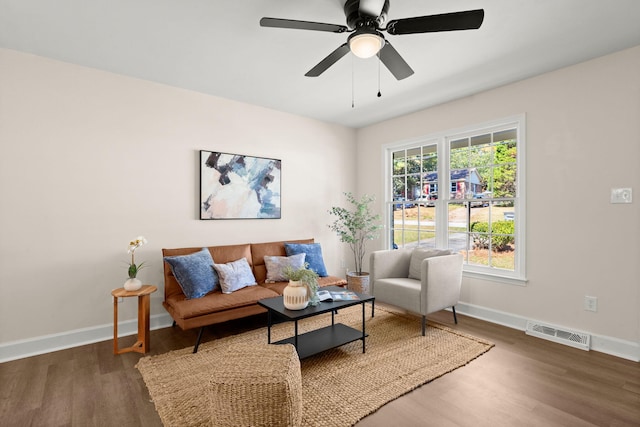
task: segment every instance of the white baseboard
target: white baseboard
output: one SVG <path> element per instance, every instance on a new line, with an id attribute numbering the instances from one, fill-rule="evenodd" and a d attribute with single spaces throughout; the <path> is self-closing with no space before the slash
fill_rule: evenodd
<path id="1" fill-rule="evenodd" d="M 79 346 L 113 339 L 113 324 L 106 324 L 100 326 L 75 330 L 66 332 L 0 344 L 0 363 Z M 466 303 L 459 303 L 456 307 L 456 311 L 461 314 L 522 331 L 526 329 L 527 318 L 513 314 Z M 591 334 L 591 349 L 597 351 L 640 363 L 640 344 L 611 337 Z M 172 320 L 168 313 L 150 316 L 150 329 L 154 330 L 171 326 Z M 137 334 L 137 319 L 119 322 L 118 329 L 120 337 Z"/>
<path id="2" fill-rule="evenodd" d="M 526 329 L 527 320 L 536 320 L 540 321 L 542 319 L 528 319 L 521 316 L 501 311 L 462 302 L 456 305 L 456 312 L 482 320 L 523 331 Z M 640 362 L 640 343 L 618 339 L 613 337 L 598 335 L 585 331 L 591 335 L 591 342 L 590 349 L 593 350 L 636 362 Z"/>
<path id="3" fill-rule="evenodd" d="M 0 344 L 0 363 L 84 345 L 109 340 L 113 340 L 113 323 L 94 327 L 79 329 L 71 331 L 43 336 Z M 168 327 L 172 325 L 173 319 L 166 313 L 162 314 L 150 316 L 150 329 L 153 330 Z M 118 323 L 118 336 L 122 337 L 137 334 L 137 318 Z"/>

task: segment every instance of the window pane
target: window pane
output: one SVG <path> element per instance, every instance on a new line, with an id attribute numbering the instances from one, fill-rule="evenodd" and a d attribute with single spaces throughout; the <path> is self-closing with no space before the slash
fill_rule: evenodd
<path id="1" fill-rule="evenodd" d="M 516 141 L 510 140 L 512 141 L 504 141 L 500 143 L 495 146 L 495 157 L 494 164 L 501 164 L 510 163 L 515 164 L 517 155 Z"/>
<path id="2" fill-rule="evenodd" d="M 516 197 L 516 165 L 506 165 L 501 167 L 497 167 L 493 169 L 494 191 L 493 198 Z"/>
<path id="3" fill-rule="evenodd" d="M 467 203 L 463 202 L 453 202 L 448 204 L 448 247 L 456 251 L 462 251 L 466 250 L 467 242 L 467 235 L 468 213 Z"/>
<path id="4" fill-rule="evenodd" d="M 407 212 L 406 203 L 397 203 L 397 202 L 393 204 L 393 221 L 392 225 L 393 235 L 393 241 L 396 245 L 401 246 L 405 243 L 406 239 L 405 233 L 405 229 L 407 225 Z"/>
<path id="5" fill-rule="evenodd" d="M 476 186 L 472 186 L 473 193 L 479 196 L 480 198 L 480 194 L 484 192 L 493 192 L 492 178 L 492 174 L 493 170 L 489 167 L 483 167 L 481 168 L 477 168 L 476 171 L 479 177 L 480 181 L 480 185 Z M 491 197 L 490 194 L 486 194 L 482 196 L 486 198 Z"/>
<path id="6" fill-rule="evenodd" d="M 450 169 L 462 169 L 468 167 L 469 157 L 468 153 L 469 151 L 469 140 L 467 138 L 453 141 L 452 140 L 450 147 Z"/>
<path id="7" fill-rule="evenodd" d="M 407 200 L 415 200 L 420 195 L 421 191 L 421 179 L 420 174 L 415 174 L 407 176 L 407 189 L 406 196 Z"/>
<path id="8" fill-rule="evenodd" d="M 485 134 L 476 136 L 470 138 L 470 146 L 475 146 L 482 145 L 486 146 L 490 144 L 491 142 L 491 134 Z"/>
<path id="9" fill-rule="evenodd" d="M 456 149 L 465 148 L 469 147 L 469 139 L 467 138 L 463 138 L 453 141 L 451 141 L 450 146 L 452 151 Z"/>
<path id="10" fill-rule="evenodd" d="M 422 173 L 434 172 L 438 171 L 437 170 L 437 155 L 436 146 L 424 146 L 423 150 Z"/>
<path id="11" fill-rule="evenodd" d="M 407 173 L 420 173 L 420 166 L 421 168 L 420 159 L 420 148 L 414 148 L 416 149 L 407 150 Z"/>
<path id="12" fill-rule="evenodd" d="M 417 205 L 416 209 L 417 213 L 418 227 L 418 237 L 417 241 L 420 246 L 430 248 L 436 248 L 436 242 L 435 236 L 436 228 L 436 212 L 435 205 L 428 201 Z"/>
<path id="13" fill-rule="evenodd" d="M 513 199 L 516 195 L 516 129 L 511 130 L 488 133 L 454 141 L 450 145 L 450 182 L 451 200 L 457 201 L 449 204 L 448 233 L 449 246 L 465 253 L 466 264 L 511 270 L 515 270 L 515 240 Z"/>
<path id="14" fill-rule="evenodd" d="M 393 180 L 393 193 L 394 201 L 400 199 L 400 198 L 404 198 L 406 186 L 405 183 L 405 178 L 403 177 L 394 177 Z"/>
<path id="15" fill-rule="evenodd" d="M 511 140 L 515 141 L 517 137 L 517 130 L 515 129 L 508 129 L 510 130 L 499 131 L 494 133 L 493 135 L 493 139 L 495 142 Z"/>
<path id="16" fill-rule="evenodd" d="M 401 175 L 406 173 L 405 168 L 406 163 L 405 156 L 405 151 L 398 151 L 393 153 L 393 160 L 392 158 L 393 166 L 392 164 L 393 170 L 393 175 Z"/>
<path id="17" fill-rule="evenodd" d="M 474 209 L 471 216 L 470 231 L 470 238 L 471 246 L 468 256 L 470 265 L 480 265 L 509 270 L 515 269 L 515 229 L 513 201 L 494 201 L 487 207 Z"/>
<path id="18" fill-rule="evenodd" d="M 493 155 L 493 147 L 488 144 L 480 146 L 474 147 L 469 150 L 469 167 L 477 167 L 486 166 L 492 163 Z"/>

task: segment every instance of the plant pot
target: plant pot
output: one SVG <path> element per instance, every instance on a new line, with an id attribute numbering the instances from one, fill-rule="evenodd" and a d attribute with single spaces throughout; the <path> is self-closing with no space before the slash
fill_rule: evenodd
<path id="1" fill-rule="evenodd" d="M 307 290 L 307 286 L 301 281 L 289 281 L 289 284 L 284 288 L 283 293 L 283 301 L 285 309 L 294 310 L 301 310 L 307 307 L 309 300 L 309 295 Z"/>
<path id="2" fill-rule="evenodd" d="M 135 278 L 130 278 L 125 281 L 124 285 L 124 289 L 127 291 L 136 291 L 142 288 L 142 283 L 139 279 Z"/>
<path id="3" fill-rule="evenodd" d="M 369 286 L 369 272 L 347 272 L 347 289 L 360 293 L 369 294 L 370 287 Z"/>

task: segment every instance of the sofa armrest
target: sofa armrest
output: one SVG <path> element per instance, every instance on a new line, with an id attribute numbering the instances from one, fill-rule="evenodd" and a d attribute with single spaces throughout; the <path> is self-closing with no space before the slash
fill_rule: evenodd
<path id="1" fill-rule="evenodd" d="M 400 249 L 398 250 L 382 250 L 372 252 L 370 256 L 370 293 L 375 296 L 374 289 L 376 280 L 387 278 L 404 278 L 408 277 L 412 249 Z"/>

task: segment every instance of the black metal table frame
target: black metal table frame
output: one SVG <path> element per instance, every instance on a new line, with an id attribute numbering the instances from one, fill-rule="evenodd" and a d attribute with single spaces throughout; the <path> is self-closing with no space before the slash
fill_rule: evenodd
<path id="1" fill-rule="evenodd" d="M 354 300 L 330 302 L 322 302 L 317 306 L 310 306 L 302 310 L 280 310 L 272 306 L 269 302 L 278 301 L 283 297 L 277 297 L 259 301 L 258 304 L 266 308 L 268 312 L 268 328 L 267 333 L 268 343 L 271 344 L 271 328 L 274 323 L 274 315 L 285 320 L 294 322 L 294 336 L 275 342 L 274 344 L 290 343 L 294 345 L 301 359 L 357 340 L 362 340 L 362 352 L 366 353 L 366 346 L 365 311 L 365 302 L 372 302 L 372 317 L 374 317 L 375 303 L 375 297 L 364 294 L 358 294 L 360 300 Z M 360 331 L 340 323 L 335 324 L 335 315 L 339 309 L 350 307 L 358 304 L 362 306 L 362 330 Z M 331 325 L 301 334 L 299 334 L 298 320 L 323 314 L 331 312 Z M 329 287 L 328 290 L 345 290 L 337 287 Z"/>

